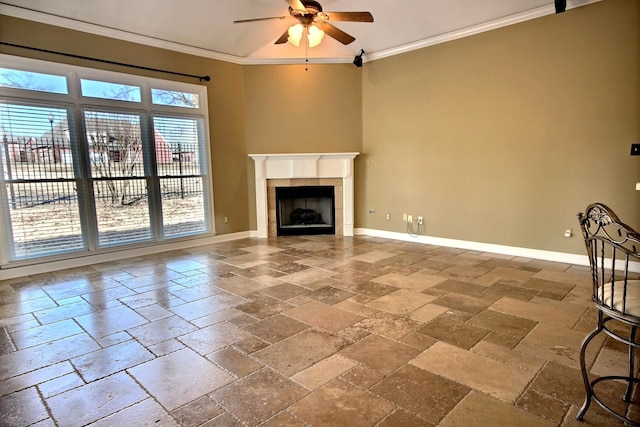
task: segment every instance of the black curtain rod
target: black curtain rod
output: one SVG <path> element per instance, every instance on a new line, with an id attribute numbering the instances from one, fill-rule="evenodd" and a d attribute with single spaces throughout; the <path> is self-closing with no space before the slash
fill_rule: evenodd
<path id="1" fill-rule="evenodd" d="M 200 80 L 209 81 L 211 80 L 210 76 L 201 76 L 182 73 L 172 71 L 164 70 L 141 66 L 123 63 L 107 60 L 60 52 L 44 49 L 4 42 L 0 42 L 1 45 L 36 51 L 46 53 L 64 56 L 73 58 L 86 60 L 121 66 L 144 70 L 164 73 L 186 77 L 196 78 Z"/>

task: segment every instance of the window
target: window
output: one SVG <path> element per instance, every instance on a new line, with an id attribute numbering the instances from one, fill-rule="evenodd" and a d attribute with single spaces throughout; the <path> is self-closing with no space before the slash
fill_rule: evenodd
<path id="1" fill-rule="evenodd" d="M 159 178 L 160 192 L 164 210 L 163 221 L 163 228 L 165 235 L 169 236 L 190 233 L 203 232 L 206 228 L 206 223 L 204 215 L 202 192 L 206 185 L 206 174 L 201 159 L 206 155 L 201 144 L 197 143 L 202 139 L 204 128 L 202 120 L 187 118 L 164 117 L 156 116 L 154 120 L 154 135 L 156 158 L 156 171 Z"/>
<path id="2" fill-rule="evenodd" d="M 12 67 L 0 68 L 0 135 L 2 142 L 0 169 L 1 232 L 0 264 L 5 265 L 24 260 L 59 254 L 102 251 L 106 248 L 163 241 L 176 238 L 212 233 L 212 209 L 207 136 L 206 87 L 14 58 L 1 54 L 4 63 L 13 62 Z M 79 87 L 79 93 L 74 96 L 74 87 Z"/>
<path id="3" fill-rule="evenodd" d="M 4 225 L 9 239 L 5 239 L 9 245 L 14 258 L 24 258 L 43 253 L 55 253 L 61 250 L 81 250 L 85 245 L 82 234 L 71 144 L 67 133 L 70 111 L 65 108 L 30 104 L 0 102 L 0 124 L 3 146 L 2 154 L 3 184 L 0 189 L 2 199 Z"/>
<path id="4" fill-rule="evenodd" d="M 152 97 L 152 103 L 160 105 L 170 105 L 191 108 L 199 108 L 199 98 L 198 94 L 158 89 L 151 89 Z"/>
<path id="5" fill-rule="evenodd" d="M 0 68 L 0 86 L 4 87 L 21 89 L 63 94 L 68 94 L 67 81 L 65 77 L 55 75 L 18 70 L 4 68 Z"/>
<path id="6" fill-rule="evenodd" d="M 137 86 L 107 82 L 83 79 L 81 79 L 81 91 L 83 96 L 88 97 L 135 102 L 141 102 L 141 88 Z"/>

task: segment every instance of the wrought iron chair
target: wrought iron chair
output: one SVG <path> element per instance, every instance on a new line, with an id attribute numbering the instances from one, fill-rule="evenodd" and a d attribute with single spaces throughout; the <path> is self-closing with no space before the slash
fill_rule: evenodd
<path id="1" fill-rule="evenodd" d="M 585 401 L 576 418 L 581 422 L 593 399 L 607 411 L 623 422 L 633 425 L 640 425 L 640 420 L 629 419 L 629 409 L 624 413 L 617 412 L 594 391 L 594 386 L 604 381 L 618 380 L 626 382 L 626 391 L 623 397 L 624 402 L 631 402 L 634 385 L 640 381 L 636 374 L 635 359 L 635 351 L 640 345 L 636 340 L 636 334 L 640 321 L 640 280 L 629 269 L 640 260 L 640 234 L 619 220 L 615 213 L 604 204 L 595 203 L 588 206 L 585 213 L 579 213 L 578 217 L 583 234 L 589 259 L 592 281 L 592 298 L 597 310 L 597 327 L 583 341 L 580 353 L 580 363 L 586 391 Z M 586 364 L 586 352 L 588 344 L 602 331 L 612 338 L 627 345 L 629 350 L 629 355 L 627 375 L 609 375 L 590 380 Z"/>

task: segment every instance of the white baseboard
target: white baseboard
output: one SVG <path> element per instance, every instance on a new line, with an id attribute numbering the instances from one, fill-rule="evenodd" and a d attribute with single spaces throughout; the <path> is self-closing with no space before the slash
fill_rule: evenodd
<path id="1" fill-rule="evenodd" d="M 0 280 L 3 280 L 95 264 L 163 252 L 247 238 L 258 238 L 258 230 L 250 230 L 248 231 L 196 239 L 147 246 L 124 250 L 78 257 L 62 260 L 45 262 L 8 268 L 0 270 Z M 587 256 L 575 254 L 509 246 L 420 235 L 413 237 L 405 233 L 387 231 L 363 228 L 354 228 L 354 234 L 358 235 L 385 238 L 395 240 L 455 248 L 549 261 L 585 266 L 589 266 Z M 631 270 L 635 272 L 640 272 L 640 263 L 633 263 Z"/>
<path id="2" fill-rule="evenodd" d="M 356 228 L 354 234 L 374 237 L 378 237 L 424 244 L 456 248 L 484 252 L 543 260 L 564 263 L 588 266 L 589 264 L 587 256 L 568 253 L 541 250 L 477 242 L 435 237 L 421 235 L 413 237 L 406 233 L 394 232 L 380 230 L 361 228 Z"/>

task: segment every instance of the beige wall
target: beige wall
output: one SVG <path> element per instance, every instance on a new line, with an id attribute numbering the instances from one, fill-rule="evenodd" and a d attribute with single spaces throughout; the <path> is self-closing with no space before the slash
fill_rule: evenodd
<path id="1" fill-rule="evenodd" d="M 249 153 L 273 153 L 356 152 L 360 151 L 362 142 L 362 97 L 361 70 L 350 64 L 316 64 L 310 63 L 307 71 L 304 64 L 295 65 L 245 66 L 244 70 L 246 119 L 246 140 Z"/>
<path id="2" fill-rule="evenodd" d="M 216 218 L 219 234 L 256 229 L 252 164 L 247 153 L 361 151 L 356 161 L 356 227 L 403 232 L 402 212 L 426 217 L 426 235 L 580 254 L 584 251 L 580 238 L 565 239 L 562 232 L 571 226 L 577 232 L 575 214 L 596 199 L 609 204 L 629 223 L 640 227 L 640 193 L 633 190 L 640 177 L 640 157 L 629 157 L 630 143 L 640 141 L 639 112 L 639 6 L 636 0 L 610 0 L 401 55 L 369 62 L 359 69 L 350 64 L 304 65 L 240 66 L 0 16 L 0 40 L 187 73 L 212 75 L 208 86 Z M 0 46 L 0 52 L 165 78 L 171 77 Z"/>
<path id="3" fill-rule="evenodd" d="M 630 143 L 640 141 L 638 122 L 638 74 L 639 12 L 636 0 L 606 1 L 417 51 L 365 64 L 363 79 L 363 155 L 358 158 L 356 183 L 357 203 L 356 226 L 403 232 L 402 212 L 426 217 L 426 235 L 456 239 L 581 254 L 585 250 L 579 235 L 569 240 L 562 236 L 566 228 L 577 230 L 576 214 L 594 200 L 608 203 L 628 223 L 640 227 L 640 192 L 635 191 L 635 183 L 640 180 L 640 157 L 630 157 Z M 385 214 L 390 212 L 392 221 L 385 221 Z"/>

